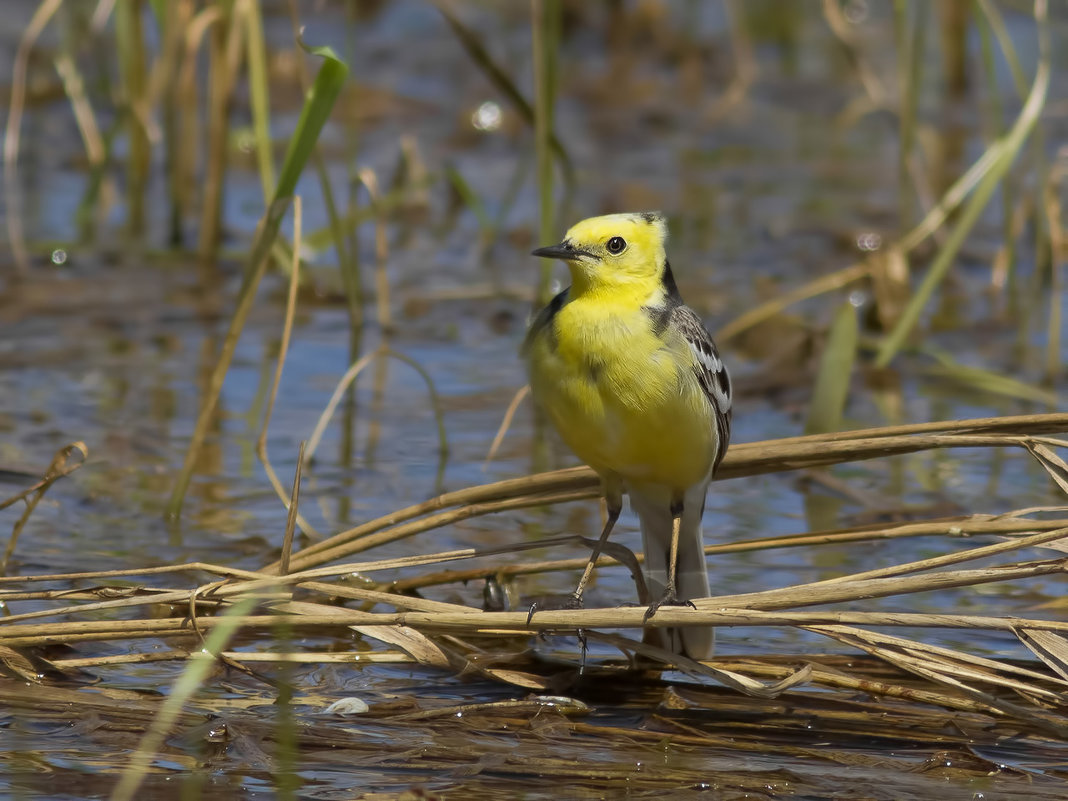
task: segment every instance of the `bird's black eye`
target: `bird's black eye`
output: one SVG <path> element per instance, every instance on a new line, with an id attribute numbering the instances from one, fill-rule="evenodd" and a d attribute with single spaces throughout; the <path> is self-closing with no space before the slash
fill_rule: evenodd
<path id="1" fill-rule="evenodd" d="M 611 237 L 606 244 L 606 248 L 610 254 L 619 254 L 625 249 L 627 245 L 624 239 L 618 236 Z"/>

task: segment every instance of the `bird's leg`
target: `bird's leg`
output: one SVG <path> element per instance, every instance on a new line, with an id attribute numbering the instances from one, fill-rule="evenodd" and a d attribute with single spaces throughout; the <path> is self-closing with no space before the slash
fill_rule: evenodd
<path id="1" fill-rule="evenodd" d="M 607 510 L 607 518 L 601 534 L 595 546 L 587 563 L 582 576 L 572 596 L 573 600 L 572 605 L 577 608 L 581 605 L 582 594 L 614 525 L 621 513 L 621 500 L 615 503 L 609 500 Z"/>
<path id="2" fill-rule="evenodd" d="M 670 545 L 667 585 L 662 596 L 649 605 L 642 619 L 646 621 L 652 617 L 659 607 L 665 605 L 687 605 L 696 609 L 690 600 L 680 602 L 677 597 L 676 584 L 678 553 L 683 508 L 683 501 L 672 501 L 671 511 L 672 517 L 672 531 Z"/>
<path id="3" fill-rule="evenodd" d="M 567 603 L 566 608 L 576 609 L 582 607 L 582 594 L 606 542 L 612 530 L 622 511 L 622 495 L 610 493 L 606 496 L 607 510 L 607 518 L 601 534 L 585 567 L 582 577 Z M 533 602 L 528 611 L 527 623 L 529 623 L 538 607 L 538 602 Z"/>
<path id="4" fill-rule="evenodd" d="M 676 583 L 678 563 L 678 553 L 681 524 L 681 509 L 676 513 L 673 507 L 672 534 L 670 544 L 670 553 L 668 583 L 666 593 L 673 601 L 676 596 Z"/>

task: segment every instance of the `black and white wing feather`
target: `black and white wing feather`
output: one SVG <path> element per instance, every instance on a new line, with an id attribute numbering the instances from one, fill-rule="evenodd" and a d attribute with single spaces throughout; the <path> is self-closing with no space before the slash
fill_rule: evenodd
<path id="1" fill-rule="evenodd" d="M 729 446 L 732 412 L 732 389 L 729 375 L 712 338 L 695 312 L 684 304 L 672 307 L 669 325 L 682 334 L 689 346 L 693 360 L 693 371 L 714 412 L 719 444 L 713 470 L 717 469 Z"/>

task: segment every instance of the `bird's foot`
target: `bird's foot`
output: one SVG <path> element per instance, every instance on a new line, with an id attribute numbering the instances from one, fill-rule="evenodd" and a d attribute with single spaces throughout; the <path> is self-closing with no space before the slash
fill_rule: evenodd
<path id="1" fill-rule="evenodd" d="M 674 585 L 669 585 L 662 596 L 647 607 L 646 611 L 643 617 L 643 622 L 648 621 L 656 612 L 662 606 L 687 606 L 696 610 L 696 607 L 692 601 L 678 599 Z"/>
<path id="2" fill-rule="evenodd" d="M 528 615 L 525 623 L 529 624 L 536 611 L 549 610 L 563 610 L 580 609 L 583 607 L 582 596 L 578 593 L 572 593 L 566 596 L 549 596 L 538 599 L 531 603 L 528 609 Z"/>

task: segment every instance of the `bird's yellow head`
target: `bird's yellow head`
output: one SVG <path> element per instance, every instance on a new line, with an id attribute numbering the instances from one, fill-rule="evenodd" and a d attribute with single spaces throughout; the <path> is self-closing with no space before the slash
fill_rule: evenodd
<path id="1" fill-rule="evenodd" d="M 573 291 L 577 293 L 605 291 L 617 292 L 625 291 L 643 294 L 651 293 L 659 287 L 666 261 L 665 246 L 668 231 L 663 217 L 655 212 L 604 215 L 583 220 L 569 229 L 562 243 L 533 251 L 533 255 L 564 260 L 571 273 Z"/>

